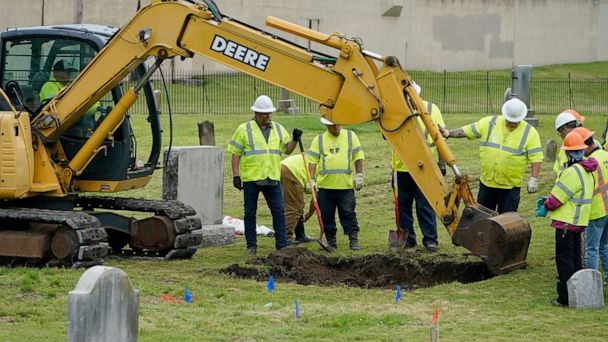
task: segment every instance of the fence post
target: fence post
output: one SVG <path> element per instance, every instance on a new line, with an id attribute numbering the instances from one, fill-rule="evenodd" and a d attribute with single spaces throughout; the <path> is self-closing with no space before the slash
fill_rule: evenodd
<path id="1" fill-rule="evenodd" d="M 568 76 L 568 85 L 569 103 L 569 108 L 574 108 L 572 95 L 571 80 L 571 74 L 569 71 Z"/>
<path id="2" fill-rule="evenodd" d="M 442 110 L 449 112 L 446 105 L 447 101 L 447 92 L 446 85 L 447 79 L 446 81 L 447 75 L 447 71 L 448 70 L 444 69 L 443 86 L 443 97 Z"/>
<path id="3" fill-rule="evenodd" d="M 486 115 L 489 115 L 490 111 L 490 92 L 489 75 L 489 71 L 486 71 Z"/>

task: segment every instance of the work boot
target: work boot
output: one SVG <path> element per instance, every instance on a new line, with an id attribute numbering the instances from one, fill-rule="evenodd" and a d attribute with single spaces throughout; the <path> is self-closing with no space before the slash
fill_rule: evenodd
<path id="1" fill-rule="evenodd" d="M 287 241 L 287 245 L 289 246 L 293 246 L 297 245 L 302 241 L 300 241 L 296 239 L 295 240 L 293 239 L 288 239 Z"/>
<path id="2" fill-rule="evenodd" d="M 425 248 L 430 252 L 437 252 L 437 243 L 433 242 L 431 242 L 427 244 L 426 243 Z"/>
<path id="3" fill-rule="evenodd" d="M 338 248 L 336 238 L 336 236 L 330 236 L 326 234 L 327 241 L 328 245 L 334 249 L 336 249 Z"/>
<path id="4" fill-rule="evenodd" d="M 354 251 L 360 250 L 361 248 L 358 241 L 358 231 L 352 231 L 349 235 L 350 249 Z"/>
<path id="5" fill-rule="evenodd" d="M 296 227 L 295 228 L 295 236 L 296 236 L 295 240 L 302 243 L 308 243 L 316 240 L 309 237 L 305 234 L 304 223 L 302 218 L 300 218 Z"/>
<path id="6" fill-rule="evenodd" d="M 247 248 L 247 255 L 251 256 L 255 256 L 257 252 L 257 248 L 255 247 L 251 247 Z"/>

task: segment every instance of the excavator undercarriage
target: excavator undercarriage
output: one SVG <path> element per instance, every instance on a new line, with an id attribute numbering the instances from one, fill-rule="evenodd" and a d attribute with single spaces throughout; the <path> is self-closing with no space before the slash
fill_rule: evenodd
<path id="1" fill-rule="evenodd" d="M 194 254 L 203 236 L 192 232 L 201 228 L 200 219 L 192 216 L 196 213 L 192 208 L 177 201 L 163 201 L 108 197 L 78 196 L 69 203 L 64 199 L 37 199 L 37 205 L 44 203 L 47 207 L 73 206 L 81 211 L 43 209 L 27 207 L 34 202 L 25 201 L 8 206 L 0 206 L 0 260 L 4 264 L 29 264 L 86 267 L 102 263 L 102 258 L 109 254 L 118 255 L 153 257 L 166 259 L 189 258 Z M 150 217 L 139 219 L 118 214 L 113 210 L 154 213 Z"/>

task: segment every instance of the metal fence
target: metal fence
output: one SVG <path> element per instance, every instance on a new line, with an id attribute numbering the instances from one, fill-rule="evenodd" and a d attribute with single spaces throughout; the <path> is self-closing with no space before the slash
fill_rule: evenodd
<path id="1" fill-rule="evenodd" d="M 240 72 L 207 72 L 203 70 L 177 71 L 165 76 L 173 112 L 177 114 L 228 114 L 249 113 L 251 104 L 258 95 L 263 94 L 269 95 L 276 103 L 280 97 L 280 88 Z M 490 72 L 462 73 L 435 73 L 414 71 L 409 73 L 423 89 L 421 94 L 424 99 L 436 103 L 445 114 L 454 113 L 471 113 L 492 114 L 499 113 L 503 101 L 505 90 L 511 86 L 511 77 L 506 75 L 494 75 Z M 586 115 L 608 113 L 608 78 L 575 78 L 569 77 L 532 77 L 531 92 L 531 108 L 537 113 L 556 114 L 567 108 L 573 108 Z M 289 97 L 294 100 L 300 112 L 309 113 L 318 112 L 318 103 L 293 93 Z M 132 113 L 145 113 L 144 101 L 138 100 L 133 109 Z M 162 112 L 167 113 L 166 97 L 162 91 L 158 101 Z M 163 90 L 161 81 L 154 81 L 156 89 Z"/>

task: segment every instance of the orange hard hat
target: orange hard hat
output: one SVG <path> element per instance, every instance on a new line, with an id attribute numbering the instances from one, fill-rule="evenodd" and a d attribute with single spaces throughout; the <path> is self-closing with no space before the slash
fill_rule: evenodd
<path id="1" fill-rule="evenodd" d="M 568 112 L 574 115 L 574 116 L 578 122 L 578 123 L 582 125 L 584 123 L 585 119 L 585 117 L 579 114 L 576 110 L 572 109 L 567 109 L 563 111 L 566 112 Z"/>
<path id="2" fill-rule="evenodd" d="M 562 149 L 568 151 L 574 151 L 585 150 L 588 146 L 584 144 L 584 139 L 579 134 L 574 132 L 569 132 L 564 139 Z"/>
<path id="3" fill-rule="evenodd" d="M 586 141 L 596 133 L 588 129 L 583 127 L 577 127 L 572 130 L 572 131 L 580 135 L 583 139 L 583 141 Z"/>

